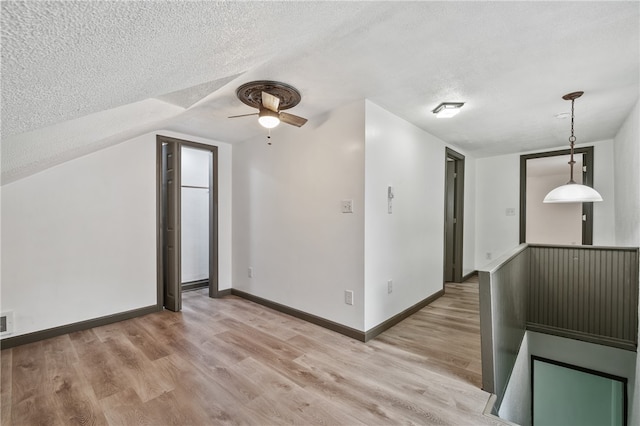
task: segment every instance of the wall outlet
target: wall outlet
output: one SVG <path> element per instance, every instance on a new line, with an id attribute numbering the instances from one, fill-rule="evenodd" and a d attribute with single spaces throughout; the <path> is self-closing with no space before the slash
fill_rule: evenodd
<path id="1" fill-rule="evenodd" d="M 353 291 L 347 290 L 345 290 L 345 294 L 344 295 L 345 299 L 345 303 L 348 305 L 353 305 L 353 295 L 354 297 Z"/>
<path id="2" fill-rule="evenodd" d="M 393 280 L 388 280 L 387 284 L 387 288 L 388 294 L 391 294 L 393 291 Z"/>
<path id="3" fill-rule="evenodd" d="M 249 278 L 253 278 L 254 274 L 253 269 L 253 267 L 249 267 L 248 270 L 248 276 Z"/>
<path id="4" fill-rule="evenodd" d="M 516 214 L 516 209 L 514 208 L 506 208 L 505 211 L 505 215 L 508 216 L 515 216 Z"/>
<path id="5" fill-rule="evenodd" d="M 342 200 L 341 203 L 341 209 L 342 213 L 353 213 L 353 200 Z"/>
<path id="6" fill-rule="evenodd" d="M 486 260 L 491 260 L 492 258 L 492 254 L 491 252 L 487 252 L 486 255 Z"/>

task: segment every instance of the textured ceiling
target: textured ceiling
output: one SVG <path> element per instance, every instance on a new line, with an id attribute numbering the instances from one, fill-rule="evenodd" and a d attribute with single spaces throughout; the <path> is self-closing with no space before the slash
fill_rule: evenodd
<path id="1" fill-rule="evenodd" d="M 586 94 L 576 102 L 576 133 L 579 143 L 613 138 L 639 96 L 640 2 L 149 2 L 1 2 L 2 41 L 2 182 L 6 183 L 77 156 L 161 127 L 228 142 L 243 141 L 263 131 L 252 118 L 227 120 L 226 116 L 253 112 L 234 97 L 236 88 L 249 80 L 276 79 L 297 87 L 304 98 L 289 112 L 309 118 L 311 127 L 315 118 L 345 103 L 366 98 L 476 157 L 555 147 L 567 143 L 568 121 L 553 118 L 571 105 L 560 96 L 581 89 Z M 466 101 L 462 113 L 450 120 L 435 119 L 430 111 L 442 101 Z"/>

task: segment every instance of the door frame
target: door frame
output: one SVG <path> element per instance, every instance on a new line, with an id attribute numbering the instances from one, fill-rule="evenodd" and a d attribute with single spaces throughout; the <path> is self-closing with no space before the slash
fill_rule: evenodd
<path id="1" fill-rule="evenodd" d="M 453 272 L 453 281 L 458 283 L 463 282 L 463 259 L 464 213 L 464 200 L 465 156 L 448 147 L 445 147 L 445 187 L 444 194 L 445 198 L 444 213 L 445 222 L 444 227 L 443 279 L 446 273 L 446 264 L 447 248 L 446 244 L 447 238 L 447 231 L 446 227 L 447 215 L 447 200 L 449 191 L 453 188 L 448 188 L 446 173 L 448 159 L 454 160 L 455 183 L 453 189 L 454 193 L 454 217 L 456 221 L 454 225 L 454 229 Z"/>
<path id="2" fill-rule="evenodd" d="M 163 249 L 164 245 L 163 230 L 164 225 L 162 179 L 162 143 L 174 144 L 176 148 L 180 153 L 183 146 L 212 152 L 212 165 L 209 177 L 209 284 L 209 297 L 214 298 L 220 297 L 219 286 L 218 211 L 218 147 L 157 134 L 156 139 L 156 206 L 157 270 L 157 302 L 159 310 L 164 307 L 164 261 Z M 181 164 L 178 163 L 178 174 L 181 175 Z M 176 223 L 177 229 L 180 229 L 181 223 Z M 180 222 L 179 214 L 175 219 Z M 177 293 L 181 296 L 181 291 Z"/>
<path id="3" fill-rule="evenodd" d="M 527 160 L 541 158 L 565 155 L 570 155 L 570 149 L 566 149 L 521 155 L 520 158 L 520 204 L 519 237 L 519 244 L 526 243 L 526 202 Z M 594 167 L 594 146 L 588 146 L 574 149 L 574 154 L 583 154 L 582 184 L 593 187 Z M 582 221 L 582 245 L 593 245 L 593 202 L 584 202 L 582 205 L 582 214 L 584 219 Z"/>

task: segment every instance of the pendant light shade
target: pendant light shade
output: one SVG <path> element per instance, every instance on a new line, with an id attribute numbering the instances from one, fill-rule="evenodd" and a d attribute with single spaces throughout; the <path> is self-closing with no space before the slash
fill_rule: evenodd
<path id="1" fill-rule="evenodd" d="M 547 194 L 543 201 L 545 203 L 572 203 L 599 202 L 603 200 L 600 194 L 594 189 L 588 186 L 576 183 L 573 178 L 573 171 L 575 162 L 574 157 L 574 147 L 576 139 L 574 135 L 574 105 L 575 99 L 579 98 L 584 92 L 580 91 L 567 94 L 563 96 L 563 100 L 571 100 L 571 135 L 569 139 L 570 143 L 570 179 L 568 183 L 554 189 Z"/>
<path id="2" fill-rule="evenodd" d="M 599 193 L 591 187 L 573 182 L 558 187 L 549 192 L 543 200 L 544 203 L 562 203 L 585 202 L 598 202 L 603 200 Z"/>

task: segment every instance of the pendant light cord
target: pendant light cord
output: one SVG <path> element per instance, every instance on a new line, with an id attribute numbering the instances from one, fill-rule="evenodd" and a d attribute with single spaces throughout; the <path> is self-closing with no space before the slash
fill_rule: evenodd
<path id="1" fill-rule="evenodd" d="M 569 163 L 570 167 L 570 181 L 567 183 L 576 183 L 573 178 L 574 174 L 574 166 L 575 162 L 574 157 L 574 146 L 576 139 L 574 135 L 574 105 L 575 99 L 571 99 L 571 135 L 569 139 L 570 143 L 570 159 Z"/>

